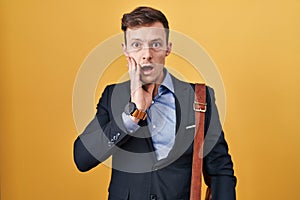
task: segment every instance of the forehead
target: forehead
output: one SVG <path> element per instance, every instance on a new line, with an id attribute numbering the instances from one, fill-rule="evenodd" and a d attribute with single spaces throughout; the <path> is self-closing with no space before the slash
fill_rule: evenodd
<path id="1" fill-rule="evenodd" d="M 166 38 L 166 33 L 165 29 L 162 24 L 163 23 L 157 22 L 156 22 L 153 24 L 145 26 L 141 26 L 132 28 L 128 28 L 126 31 L 126 39 L 129 40 L 136 40 L 136 39 L 149 41 L 150 40 L 158 39 L 165 40 Z"/>

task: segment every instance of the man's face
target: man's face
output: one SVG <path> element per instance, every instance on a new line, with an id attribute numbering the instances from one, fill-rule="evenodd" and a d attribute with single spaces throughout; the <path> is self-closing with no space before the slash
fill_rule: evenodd
<path id="1" fill-rule="evenodd" d="M 161 22 L 157 22 L 153 24 L 148 26 L 143 26 L 135 28 L 128 28 L 126 32 L 126 44 L 127 45 L 123 44 L 123 49 L 125 56 L 130 57 L 134 59 L 137 65 L 141 66 L 141 81 L 145 84 L 152 83 L 156 83 L 160 84 L 164 78 L 164 74 L 163 70 L 165 63 L 165 58 L 170 54 L 171 48 L 171 43 L 167 44 L 166 37 L 166 32 Z"/>

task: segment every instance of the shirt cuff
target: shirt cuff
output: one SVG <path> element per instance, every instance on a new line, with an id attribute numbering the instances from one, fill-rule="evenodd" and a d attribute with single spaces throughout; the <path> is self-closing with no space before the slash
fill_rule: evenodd
<path id="1" fill-rule="evenodd" d="M 137 131 L 137 130 L 140 126 L 134 122 L 132 120 L 129 115 L 128 115 L 123 112 L 122 115 L 123 122 L 126 129 L 129 133 L 133 133 L 133 132 Z"/>

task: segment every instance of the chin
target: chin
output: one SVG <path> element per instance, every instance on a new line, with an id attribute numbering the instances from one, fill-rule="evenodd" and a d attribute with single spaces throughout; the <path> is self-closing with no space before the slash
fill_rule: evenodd
<path id="1" fill-rule="evenodd" d="M 141 80 L 143 84 L 148 84 L 155 83 L 155 79 L 151 78 L 147 78 L 143 77 L 142 78 Z"/>

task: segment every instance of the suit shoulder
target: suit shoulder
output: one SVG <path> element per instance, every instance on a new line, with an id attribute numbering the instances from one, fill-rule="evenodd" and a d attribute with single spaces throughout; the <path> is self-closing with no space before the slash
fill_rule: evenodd
<path id="1" fill-rule="evenodd" d="M 117 83 L 113 83 L 106 85 L 104 90 L 103 93 L 104 93 L 114 90 L 114 88 L 128 88 L 130 85 L 130 81 L 124 81 L 126 82 Z"/>

